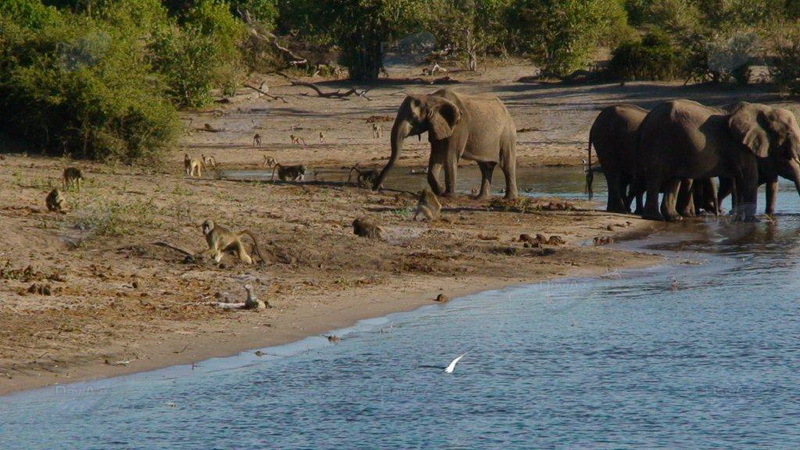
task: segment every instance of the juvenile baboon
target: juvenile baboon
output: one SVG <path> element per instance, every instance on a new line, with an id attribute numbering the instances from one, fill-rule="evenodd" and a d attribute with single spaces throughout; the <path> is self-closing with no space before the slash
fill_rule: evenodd
<path id="1" fill-rule="evenodd" d="M 304 165 L 288 165 L 286 166 L 276 163 L 273 168 L 271 181 L 275 180 L 276 169 L 277 171 L 278 179 L 281 181 L 303 181 L 307 170 Z"/>
<path id="2" fill-rule="evenodd" d="M 350 168 L 348 179 L 348 183 L 352 183 L 352 175 L 354 171 L 358 174 L 357 177 L 357 185 L 361 187 L 367 188 L 371 186 L 378 178 L 380 174 L 380 171 L 376 169 L 369 169 L 363 170 L 359 167 L 359 163 Z"/>
<path id="3" fill-rule="evenodd" d="M 290 134 L 290 138 L 292 143 L 295 144 L 300 144 L 302 141 L 302 145 L 306 145 L 304 138 L 297 136 L 293 135 L 295 134 Z"/>
<path id="4" fill-rule="evenodd" d="M 271 168 L 277 164 L 277 162 L 275 158 L 271 156 L 264 155 L 264 157 L 263 166 L 266 167 Z"/>
<path id="5" fill-rule="evenodd" d="M 416 221 L 418 216 L 421 214 L 430 221 L 439 220 L 441 209 L 441 204 L 435 194 L 428 189 L 423 189 L 420 195 L 418 203 L 413 219 Z"/>
<path id="6" fill-rule="evenodd" d="M 66 200 L 65 196 L 59 188 L 55 188 L 46 196 L 46 206 L 49 211 L 61 212 L 65 212 L 66 206 Z"/>
<path id="7" fill-rule="evenodd" d="M 237 232 L 233 232 L 225 228 L 215 224 L 212 220 L 205 220 L 202 225 L 202 231 L 210 248 L 203 253 L 211 255 L 216 263 L 220 262 L 225 252 L 235 252 L 242 261 L 248 264 L 252 264 L 253 260 L 248 254 L 242 241 L 241 238 L 247 235 L 253 240 L 255 253 L 260 259 L 262 264 L 266 261 L 261 252 L 256 237 L 248 230 L 244 230 Z"/>
<path id="8" fill-rule="evenodd" d="M 373 138 L 380 139 L 382 136 L 382 129 L 381 125 L 377 123 L 373 123 L 372 126 L 372 134 Z"/>
<path id="9" fill-rule="evenodd" d="M 261 138 L 260 134 L 256 133 L 253 138 L 253 146 L 256 147 L 260 147 L 261 145 Z"/>
<path id="10" fill-rule="evenodd" d="M 69 167 L 64 169 L 62 177 L 63 185 L 64 188 L 67 189 L 72 186 L 77 187 L 77 190 L 80 191 L 82 183 L 83 178 L 82 173 L 80 169 L 75 167 Z"/>
<path id="11" fill-rule="evenodd" d="M 216 158 L 212 155 L 211 155 L 207 157 L 203 154 L 201 156 L 203 164 L 206 168 L 216 168 L 217 164 Z"/>
<path id="12" fill-rule="evenodd" d="M 383 228 L 371 219 L 364 216 L 365 217 L 360 217 L 354 220 L 352 224 L 355 234 L 359 236 L 374 239 L 382 239 Z"/>
<path id="13" fill-rule="evenodd" d="M 319 142 L 320 144 L 324 144 L 325 142 L 325 136 L 323 132 L 320 132 L 319 135 Z"/>
<path id="14" fill-rule="evenodd" d="M 195 158 L 190 158 L 188 154 L 185 154 L 184 162 L 185 170 L 186 175 L 191 177 L 193 176 L 202 177 L 203 162 Z"/>

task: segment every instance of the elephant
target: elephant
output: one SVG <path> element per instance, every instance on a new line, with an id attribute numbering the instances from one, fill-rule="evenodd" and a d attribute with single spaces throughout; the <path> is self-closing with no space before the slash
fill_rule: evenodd
<path id="1" fill-rule="evenodd" d="M 478 198 L 484 199 L 490 196 L 491 180 L 495 166 L 499 164 L 506 178 L 505 199 L 514 199 L 518 197 L 516 178 L 516 128 L 513 120 L 501 100 L 495 97 L 469 95 L 456 92 L 450 89 L 443 89 L 426 95 L 408 95 L 399 108 L 391 133 L 391 157 L 373 184 L 373 190 L 379 189 L 400 155 L 404 139 L 410 136 L 419 135 L 427 131 L 431 149 L 427 178 L 433 193 L 442 196 L 455 196 L 457 166 L 460 159 L 475 160 L 481 171 L 482 181 Z M 444 169 L 444 188 L 441 181 L 441 170 Z"/>
<path id="2" fill-rule="evenodd" d="M 607 182 L 608 191 L 607 212 L 630 213 L 630 205 L 635 197 L 637 205 L 636 212 L 641 214 L 644 189 L 643 179 L 637 178 L 636 170 L 637 132 L 648 111 L 635 105 L 621 104 L 603 108 L 595 120 L 590 130 L 588 153 L 589 169 L 586 176 L 587 191 L 591 198 L 593 174 L 591 149 L 593 145 Z M 710 178 L 693 183 L 691 179 L 683 181 L 688 184 L 678 202 L 681 215 L 688 217 L 694 216 L 701 208 L 713 214 L 718 214 L 716 203 L 716 188 Z"/>
<path id="3" fill-rule="evenodd" d="M 635 166 L 636 134 L 639 126 L 647 114 L 647 110 L 633 105 L 621 104 L 603 108 L 590 129 L 588 149 L 588 161 L 589 169 L 586 176 L 587 191 L 591 199 L 593 174 L 592 163 L 592 146 L 594 146 L 597 157 L 607 182 L 608 190 L 607 212 L 630 213 L 630 202 L 626 198 L 627 187 L 633 182 Z"/>
<path id="4" fill-rule="evenodd" d="M 643 174 L 647 193 L 643 218 L 659 220 L 678 220 L 676 201 L 681 179 L 700 179 L 718 176 L 733 178 L 737 192 L 735 214 L 746 221 L 755 221 L 759 169 L 766 176 L 772 176 L 776 173 L 790 174 L 800 195 L 800 129 L 794 116 L 790 111 L 759 104 L 740 102 L 725 109 L 708 107 L 690 100 L 680 99 L 661 103 L 649 112 L 640 126 L 637 144 L 638 172 Z M 666 183 L 663 214 L 659 211 L 658 196 L 660 187 Z"/>
<path id="5" fill-rule="evenodd" d="M 765 162 L 759 165 L 759 173 L 758 186 L 766 184 L 765 196 L 766 200 L 765 214 L 769 216 L 774 215 L 777 201 L 778 181 L 778 176 L 791 180 L 793 179 L 792 174 L 787 172 L 781 167 L 776 167 L 769 162 Z M 736 191 L 733 178 L 720 178 L 720 184 L 717 201 L 721 205 L 723 200 L 729 195 L 733 194 L 732 200 L 735 206 L 736 200 Z"/>

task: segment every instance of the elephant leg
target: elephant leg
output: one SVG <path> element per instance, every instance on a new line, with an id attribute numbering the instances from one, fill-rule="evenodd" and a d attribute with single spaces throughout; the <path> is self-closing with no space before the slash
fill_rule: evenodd
<path id="1" fill-rule="evenodd" d="M 642 216 L 644 219 L 657 220 L 664 220 L 664 217 L 659 210 L 660 209 L 659 202 L 659 194 L 661 183 L 660 177 L 652 176 L 646 180 L 646 201 L 643 209 Z"/>
<path id="2" fill-rule="evenodd" d="M 623 194 L 621 190 L 622 185 L 620 173 L 615 171 L 604 172 L 607 183 L 608 191 L 607 212 L 615 212 L 622 213 L 627 212 L 622 198 Z"/>
<path id="3" fill-rule="evenodd" d="M 776 203 L 777 197 L 778 185 L 777 176 L 767 181 L 766 186 L 766 207 L 765 214 L 771 216 L 775 214 Z"/>
<path id="4" fill-rule="evenodd" d="M 717 216 L 720 214 L 720 207 L 717 198 L 717 188 L 712 178 L 710 178 L 703 181 L 703 192 L 702 203 L 703 207 L 707 212 Z"/>
<path id="5" fill-rule="evenodd" d="M 509 200 L 513 200 L 519 197 L 516 179 L 516 154 L 512 144 L 512 149 L 509 151 L 504 153 L 501 148 L 501 159 L 500 166 L 506 181 L 506 186 L 505 199 Z"/>
<path id="6" fill-rule="evenodd" d="M 626 197 L 625 202 L 626 209 L 630 210 L 631 203 L 635 200 L 636 204 L 634 214 L 638 215 L 642 215 L 644 209 L 643 200 L 644 193 L 646 192 L 646 187 L 643 178 L 636 176 L 632 176 L 629 191 Z"/>
<path id="7" fill-rule="evenodd" d="M 716 199 L 716 204 L 718 212 L 721 213 L 722 209 L 722 203 L 726 197 L 733 194 L 734 188 L 733 183 L 733 178 L 729 177 L 719 177 L 719 188 L 717 192 Z M 734 205 L 735 201 L 732 201 L 732 208 Z"/>
<path id="8" fill-rule="evenodd" d="M 491 181 L 493 173 L 496 163 L 492 162 L 479 162 L 478 164 L 481 171 L 482 178 L 480 191 L 477 198 L 480 199 L 485 199 L 491 197 Z"/>
<path id="9" fill-rule="evenodd" d="M 696 214 L 696 210 L 694 206 L 693 183 L 694 184 L 692 179 L 684 179 L 680 181 L 676 209 L 682 217 L 694 217 Z"/>
<path id="10" fill-rule="evenodd" d="M 755 217 L 757 202 L 757 194 L 758 186 L 757 181 L 757 176 L 754 172 L 753 174 L 741 174 L 737 176 L 735 180 L 736 190 L 736 205 L 734 209 L 737 220 L 743 220 L 746 222 L 756 222 L 759 220 Z"/>
<path id="11" fill-rule="evenodd" d="M 663 210 L 664 218 L 668 221 L 676 221 L 681 220 L 681 216 L 677 213 L 677 202 L 678 194 L 682 184 L 680 179 L 669 179 L 666 184 L 663 202 Z"/>
<path id="12" fill-rule="evenodd" d="M 446 197 L 454 197 L 455 195 L 456 179 L 458 163 L 458 159 L 461 152 L 459 151 L 452 151 L 448 148 L 445 154 L 444 166 L 445 184 L 445 189 L 442 195 Z M 455 144 L 451 143 L 447 146 L 450 147 Z"/>
<path id="13" fill-rule="evenodd" d="M 444 187 L 440 181 L 444 162 L 444 157 L 433 150 L 429 160 L 429 164 L 427 178 L 433 193 L 437 195 L 442 195 L 444 192 Z"/>

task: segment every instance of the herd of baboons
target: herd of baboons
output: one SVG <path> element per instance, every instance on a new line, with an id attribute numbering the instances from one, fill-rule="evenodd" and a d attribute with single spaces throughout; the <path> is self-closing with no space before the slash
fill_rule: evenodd
<path id="1" fill-rule="evenodd" d="M 778 176 L 792 180 L 800 194 L 800 129 L 792 112 L 766 105 L 740 102 L 720 108 L 712 108 L 690 100 L 681 99 L 662 102 L 649 111 L 633 105 L 622 104 L 606 107 L 599 113 L 590 129 L 587 168 L 587 192 L 591 195 L 594 172 L 603 172 L 608 188 L 607 211 L 630 214 L 632 202 L 636 201 L 635 213 L 649 219 L 674 220 L 702 213 L 720 215 L 722 199 L 732 194 L 732 212 L 739 220 L 754 221 L 758 185 L 768 184 L 766 214 L 774 214 Z M 431 147 L 429 164 L 425 172 L 430 186 L 420 193 L 413 220 L 421 216 L 431 222 L 440 218 L 442 208 L 438 196 L 454 196 L 457 162 L 462 159 L 477 161 L 483 179 L 477 198 L 487 198 L 490 194 L 492 172 L 499 164 L 506 178 L 505 197 L 511 200 L 517 198 L 516 175 L 516 128 L 508 111 L 497 97 L 465 95 L 446 88 L 426 95 L 409 95 L 400 106 L 392 128 L 390 158 L 384 169 L 362 169 L 357 163 L 350 168 L 348 183 L 352 183 L 353 172 L 357 174 L 356 185 L 379 190 L 398 158 L 405 138 L 428 132 Z M 201 226 L 209 248 L 204 253 L 219 263 L 225 253 L 233 253 L 247 265 L 254 262 L 241 240 L 246 234 L 255 241 L 255 254 L 264 262 L 256 237 L 248 229 L 235 233 L 207 219 Z M 304 164 L 282 165 L 272 156 L 264 156 L 263 166 L 272 168 L 272 180 L 302 182 L 309 171 Z M 218 166 L 214 156 L 194 158 L 184 154 L 184 168 L 186 177 L 202 177 L 202 170 Z M 368 217 L 354 220 L 354 233 L 365 237 L 380 238 L 383 229 Z M 56 187 L 46 197 L 47 210 L 65 213 L 67 202 L 64 192 Z M 83 177 L 79 168 L 69 167 L 63 171 L 63 189 L 80 188 Z M 382 126 L 372 123 L 372 138 L 382 138 Z M 304 138 L 291 134 L 291 143 L 305 145 Z M 597 155 L 600 167 L 592 167 L 592 147 Z M 253 146 L 261 146 L 261 135 L 254 134 Z M 324 132 L 319 132 L 319 143 L 325 142 Z M 441 180 L 442 170 L 445 174 L 443 187 Z M 659 204 L 659 193 L 665 194 Z"/>

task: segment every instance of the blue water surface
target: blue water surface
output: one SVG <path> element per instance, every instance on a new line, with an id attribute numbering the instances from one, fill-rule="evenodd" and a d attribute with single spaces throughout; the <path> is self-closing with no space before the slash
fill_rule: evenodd
<path id="1" fill-rule="evenodd" d="M 415 311 L 361 322 L 336 334 L 344 338 L 334 345 L 321 337 L 311 337 L 294 344 L 264 350 L 265 356 L 246 354 L 137 375 L 32 391 L 0 398 L 0 448 L 417 448 L 426 447 L 465 448 L 728 447 L 732 446 L 797 447 L 800 443 L 800 222 L 800 201 L 789 185 L 782 185 L 777 223 L 738 224 L 722 219 L 702 219 L 681 224 L 666 224 L 646 240 L 651 251 L 665 252 L 670 262 L 648 270 L 609 273 L 599 278 L 558 280 L 477 294 Z M 450 375 L 441 369 L 465 350 L 466 355 Z M 575 176 L 573 193 L 578 196 L 580 177 Z"/>

